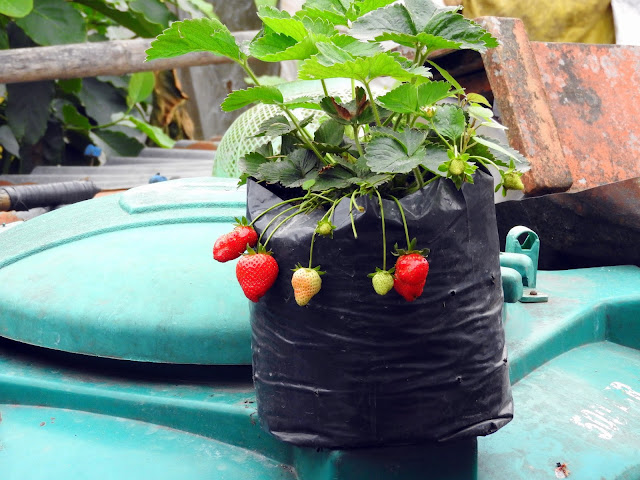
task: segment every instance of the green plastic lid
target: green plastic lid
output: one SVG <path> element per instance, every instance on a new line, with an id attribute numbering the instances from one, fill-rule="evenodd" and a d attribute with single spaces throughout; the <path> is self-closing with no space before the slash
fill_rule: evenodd
<path id="1" fill-rule="evenodd" d="M 178 180 L 143 186 L 118 194 L 70 205 L 31 220 L 0 235 L 0 336 L 29 344 L 75 353 L 138 361 L 189 364 L 251 364 L 248 303 L 235 279 L 235 261 L 220 264 L 212 259 L 212 247 L 217 237 L 231 229 L 234 217 L 245 215 L 245 188 L 236 188 L 237 179 L 196 178 Z"/>

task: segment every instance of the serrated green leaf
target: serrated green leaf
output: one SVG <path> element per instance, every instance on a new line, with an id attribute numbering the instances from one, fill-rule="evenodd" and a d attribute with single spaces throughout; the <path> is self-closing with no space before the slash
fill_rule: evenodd
<path id="1" fill-rule="evenodd" d="M 373 173 L 407 173 L 422 163 L 425 157 L 425 148 L 421 146 L 416 150 L 410 154 L 405 151 L 405 147 L 398 141 L 392 138 L 383 136 L 373 138 L 367 146 L 365 155 L 367 164 Z"/>
<path id="2" fill-rule="evenodd" d="M 408 81 L 420 75 L 404 68 L 397 62 L 393 56 L 384 52 L 368 57 L 358 57 L 351 61 L 346 62 L 329 66 L 322 65 L 316 55 L 305 61 L 300 65 L 299 76 L 300 79 L 353 78 L 367 84 L 372 79 L 383 76 L 387 76 L 400 81 Z M 419 73 L 425 74 L 424 70 Z"/>
<path id="3" fill-rule="evenodd" d="M 502 145 L 493 140 L 490 140 L 483 136 L 475 135 L 473 138 L 474 141 L 482 145 L 486 146 L 495 157 L 497 159 L 507 163 L 513 160 L 517 169 L 522 172 L 527 172 L 530 168 L 530 162 L 518 151 L 510 147 L 511 146 Z"/>
<path id="4" fill-rule="evenodd" d="M 353 21 L 357 18 L 366 14 L 372 11 L 386 6 L 392 3 L 397 0 L 355 0 L 354 3 L 355 9 L 357 12 L 357 16 L 349 19 Z"/>
<path id="5" fill-rule="evenodd" d="M 223 111 L 230 112 L 251 104 L 256 103 L 275 104 L 284 102 L 282 94 L 278 88 L 274 86 L 258 86 L 256 87 L 252 87 L 245 90 L 237 90 L 228 95 L 222 103 L 221 107 Z"/>
<path id="6" fill-rule="evenodd" d="M 404 2 L 405 6 L 411 17 L 417 32 L 421 32 L 424 31 L 430 20 L 435 14 L 445 9 L 437 7 L 431 0 L 405 0 Z M 451 8 L 447 8 L 447 10 L 452 10 Z M 456 9 L 460 7 L 452 7 Z"/>
<path id="7" fill-rule="evenodd" d="M 413 84 L 405 83 L 387 93 L 376 100 L 386 108 L 394 112 L 401 113 L 416 113 L 418 106 L 418 87 Z"/>
<path id="8" fill-rule="evenodd" d="M 314 135 L 314 139 L 316 142 L 338 146 L 343 140 L 345 126 L 333 119 L 328 119 L 319 126 Z"/>
<path id="9" fill-rule="evenodd" d="M 446 169 L 443 173 L 439 168 L 441 165 L 449 160 L 446 148 L 440 145 L 432 144 L 426 144 L 425 149 L 426 154 L 422 164 L 422 165 L 433 173 L 440 176 L 446 177 Z"/>
<path id="10" fill-rule="evenodd" d="M 21 18 L 29 14 L 33 8 L 33 0 L 0 0 L 0 14 L 15 18 Z"/>
<path id="11" fill-rule="evenodd" d="M 262 33 L 254 38 L 249 45 L 249 52 L 255 57 L 259 59 L 272 55 L 276 55 L 298 44 L 296 40 L 286 35 L 270 31 L 267 33 Z"/>
<path id="12" fill-rule="evenodd" d="M 285 37 L 294 41 L 291 45 L 282 50 L 274 50 L 285 43 L 282 38 L 275 38 L 276 34 L 272 34 L 250 45 L 251 54 L 255 57 L 266 62 L 276 62 L 290 60 L 303 60 L 319 52 L 315 45 L 316 39 L 313 37 L 307 37 L 298 43 L 290 37 Z M 322 39 L 328 41 L 328 37 Z"/>
<path id="13" fill-rule="evenodd" d="M 330 39 L 333 43 L 354 57 L 363 56 L 372 56 L 382 51 L 382 48 L 379 44 L 371 42 L 362 42 L 350 36 L 341 34 L 339 35 L 335 35 Z"/>
<path id="14" fill-rule="evenodd" d="M 272 161 L 262 154 L 258 152 L 252 152 L 247 154 L 240 160 L 239 164 L 240 170 L 249 176 L 253 177 L 257 180 L 263 180 L 262 176 L 259 174 L 259 170 L 262 164 L 267 163 Z"/>
<path id="15" fill-rule="evenodd" d="M 435 68 L 442 76 L 446 80 L 455 88 L 456 92 L 460 93 L 464 93 L 464 89 L 446 70 L 442 68 L 432 61 L 428 59 L 425 61 Z"/>
<path id="16" fill-rule="evenodd" d="M 357 38 L 373 39 L 381 35 L 386 32 L 391 33 L 414 35 L 418 33 L 412 20 L 410 14 L 404 5 L 400 4 L 394 4 L 370 12 L 354 21 L 349 33 Z"/>
<path id="17" fill-rule="evenodd" d="M 60 0 L 35 0 L 33 8 L 29 14 L 16 20 L 15 23 L 37 44 L 45 46 L 73 43 L 82 43 L 86 41 L 86 29 L 84 19 L 80 13 L 68 3 Z"/>
<path id="18" fill-rule="evenodd" d="M 146 51 L 147 61 L 162 58 L 170 58 L 196 51 L 206 51 L 229 58 L 234 61 L 241 62 L 246 56 L 240 49 L 227 27 L 215 19 L 202 18 L 175 22 L 152 42 L 150 48 Z"/>
<path id="19" fill-rule="evenodd" d="M 151 125 L 144 121 L 133 116 L 130 115 L 125 118 L 135 125 L 137 129 L 147 135 L 154 143 L 163 148 L 172 148 L 176 142 L 167 135 L 158 127 Z"/>
<path id="20" fill-rule="evenodd" d="M 267 6 L 259 9 L 258 14 L 263 23 L 276 33 L 283 34 L 293 38 L 297 41 L 301 41 L 307 37 L 308 33 L 303 23 L 300 19 L 291 16 L 288 12 L 279 10 L 276 8 Z"/>
<path id="21" fill-rule="evenodd" d="M 283 115 L 277 115 L 267 119 L 259 126 L 258 130 L 254 136 L 256 137 L 261 136 L 276 137 L 291 132 L 295 128 L 290 124 L 288 119 Z"/>
<path id="22" fill-rule="evenodd" d="M 296 17 L 299 18 L 307 17 L 315 20 L 320 19 L 328 22 L 334 25 L 341 25 L 346 26 L 348 23 L 347 18 L 344 14 L 329 10 L 324 10 L 317 8 L 309 7 L 302 10 L 296 13 Z"/>
<path id="23" fill-rule="evenodd" d="M 450 94 L 451 85 L 447 82 L 441 81 L 429 82 L 418 85 L 418 107 L 420 108 L 432 105 L 441 100 L 447 98 Z"/>
<path id="24" fill-rule="evenodd" d="M 478 106 L 469 106 L 467 110 L 470 116 L 475 118 L 484 120 L 488 120 L 492 119 L 493 115 L 493 111 L 490 109 Z"/>
<path id="25" fill-rule="evenodd" d="M 327 20 L 320 18 L 313 19 L 305 16 L 301 19 L 303 24 L 309 33 L 316 35 L 320 35 L 326 37 L 331 37 L 337 33 L 335 27 L 332 23 Z"/>
<path id="26" fill-rule="evenodd" d="M 74 126 L 80 128 L 84 130 L 91 130 L 91 125 L 87 117 L 79 113 L 73 105 L 69 104 L 65 104 L 62 109 L 63 117 L 65 124 Z"/>
<path id="27" fill-rule="evenodd" d="M 426 132 L 415 129 L 408 128 L 400 132 L 387 127 L 374 127 L 371 131 L 374 138 L 381 136 L 394 139 L 400 143 L 404 149 L 405 153 L 410 156 L 416 152 L 424 141 L 426 137 Z"/>
<path id="28" fill-rule="evenodd" d="M 142 144 L 135 139 L 121 132 L 101 129 L 93 131 L 90 134 L 93 143 L 102 148 L 108 156 L 114 155 L 127 156 L 137 156 L 144 147 Z"/>
<path id="29" fill-rule="evenodd" d="M 481 104 L 487 106 L 488 108 L 492 108 L 492 106 L 487 99 L 483 96 L 477 93 L 470 93 L 466 95 L 467 100 L 470 102 Z"/>
<path id="30" fill-rule="evenodd" d="M 46 81 L 42 82 L 7 84 L 6 116 L 8 124 L 16 137 L 20 142 L 29 145 L 35 144 L 44 134 L 46 130 L 50 106 L 55 90 L 53 81 Z"/>
<path id="31" fill-rule="evenodd" d="M 317 159 L 312 152 L 303 149 L 299 149 L 294 151 L 281 161 L 265 163 L 260 166 L 258 173 L 269 183 L 280 183 L 287 188 L 300 187 L 304 182 L 317 177 Z"/>
<path id="32" fill-rule="evenodd" d="M 435 114 L 432 120 L 435 130 L 441 135 L 450 140 L 455 141 L 461 137 L 464 132 L 466 123 L 463 110 L 454 105 L 449 104 L 437 106 Z"/>
<path id="33" fill-rule="evenodd" d="M 312 187 L 312 191 L 322 191 L 333 188 L 345 188 L 349 186 L 353 183 L 354 177 L 353 173 L 339 165 L 335 165 L 331 167 L 324 169 L 318 174 Z"/>
<path id="34" fill-rule="evenodd" d="M 330 66 L 339 63 L 343 63 L 351 61 L 355 58 L 354 57 L 341 48 L 334 44 L 330 43 L 321 42 L 316 44 L 319 53 L 317 56 L 318 61 L 321 65 Z"/>
<path id="35" fill-rule="evenodd" d="M 480 26 L 474 22 L 453 11 L 441 11 L 433 16 L 422 31 L 460 44 L 458 48 L 474 50 L 483 53 L 489 48 L 497 47 L 499 44 L 494 37 Z"/>
<path id="36" fill-rule="evenodd" d="M 127 103 L 130 108 L 136 104 L 145 100 L 150 96 L 153 91 L 155 84 L 155 78 L 153 72 L 139 72 L 131 75 L 128 86 Z"/>

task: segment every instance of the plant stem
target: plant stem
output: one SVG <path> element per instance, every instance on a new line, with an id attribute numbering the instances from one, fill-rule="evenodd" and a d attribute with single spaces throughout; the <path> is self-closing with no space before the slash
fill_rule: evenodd
<path id="1" fill-rule="evenodd" d="M 266 247 L 274 233 L 287 221 L 291 218 L 297 215 L 302 212 L 294 212 L 294 213 L 290 215 L 280 222 L 271 233 L 265 242 L 264 245 Z"/>
<path id="2" fill-rule="evenodd" d="M 278 203 L 268 208 L 255 217 L 250 223 L 249 226 L 253 226 L 254 223 L 260 218 L 267 213 L 274 209 L 291 202 L 299 200 L 303 200 L 307 197 L 299 197 L 287 200 Z"/>
<path id="3" fill-rule="evenodd" d="M 386 270 L 386 236 L 385 225 L 383 205 L 382 198 L 378 190 L 374 189 L 378 197 L 379 201 L 381 215 L 382 227 L 383 249 L 383 270 L 387 271 Z"/>
<path id="4" fill-rule="evenodd" d="M 299 131 L 303 141 L 309 149 L 313 151 L 320 161 L 326 164 L 327 163 L 321 153 L 317 149 L 309 135 L 304 129 L 300 127 L 297 119 L 291 110 L 283 104 L 278 104 L 278 105 L 290 119 L 298 131 Z"/>
<path id="5" fill-rule="evenodd" d="M 401 121 L 403 117 L 403 114 L 399 114 L 399 115 L 393 127 L 393 130 L 396 131 L 397 131 L 398 128 Z"/>
<path id="6" fill-rule="evenodd" d="M 313 252 L 314 245 L 316 234 L 315 229 L 314 232 L 312 236 L 310 249 L 309 262 L 309 268 L 312 268 L 312 264 Z"/>
<path id="7" fill-rule="evenodd" d="M 324 79 L 321 79 L 321 82 L 325 96 L 328 97 L 329 97 L 329 93 L 327 88 L 326 83 Z"/>
<path id="8" fill-rule="evenodd" d="M 298 206 L 293 206 L 279 213 L 272 219 L 271 219 L 265 227 L 263 231 L 260 235 L 258 242 L 260 243 L 261 240 L 263 236 L 268 230 L 272 223 L 276 221 L 278 218 L 286 213 L 291 210 L 294 209 L 298 208 Z M 300 212 L 295 212 L 298 213 Z M 266 242 L 265 245 L 266 247 Z"/>
<path id="9" fill-rule="evenodd" d="M 248 59 L 245 59 L 244 62 L 240 63 L 240 64 L 243 68 L 245 71 L 253 81 L 256 86 L 260 86 L 261 85 L 258 79 L 251 68 L 248 63 Z"/>
<path id="10" fill-rule="evenodd" d="M 354 205 L 355 205 L 357 209 L 357 205 L 355 202 L 355 196 L 357 192 L 355 191 L 351 194 L 349 213 L 353 232 L 354 236 L 354 240 L 358 238 L 356 229 L 353 215 L 352 210 Z"/>
<path id="11" fill-rule="evenodd" d="M 406 239 L 407 245 L 407 249 L 411 248 L 410 247 L 410 241 L 409 237 L 408 228 L 405 216 L 404 211 L 399 201 L 395 196 L 391 196 L 391 197 L 396 203 L 399 209 L 403 223 Z"/>
<path id="12" fill-rule="evenodd" d="M 369 83 L 365 82 L 363 82 L 369 99 L 371 104 L 374 115 L 375 116 L 377 125 L 380 126 L 381 122 L 378 110 L 376 105 L 374 99 L 372 92 L 370 88 Z"/>
<path id="13" fill-rule="evenodd" d="M 414 176 L 416 177 L 416 181 L 420 189 L 424 187 L 424 183 L 423 181 L 422 174 L 420 171 L 419 167 L 415 167 L 413 170 Z"/>
<path id="14" fill-rule="evenodd" d="M 363 156 L 363 152 L 359 139 L 359 130 L 360 126 L 356 123 L 354 126 L 354 139 L 357 149 L 359 153 L 360 157 Z"/>

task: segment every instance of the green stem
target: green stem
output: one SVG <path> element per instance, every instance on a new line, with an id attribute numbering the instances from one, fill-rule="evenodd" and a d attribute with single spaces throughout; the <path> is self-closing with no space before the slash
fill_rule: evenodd
<path id="1" fill-rule="evenodd" d="M 324 158 L 322 154 L 318 151 L 308 133 L 306 130 L 302 129 L 297 119 L 291 110 L 283 104 L 278 104 L 278 105 L 290 119 L 302 137 L 302 139 L 308 148 L 313 151 L 320 161 L 326 164 L 327 163 Z"/>
<path id="2" fill-rule="evenodd" d="M 241 63 L 240 64 L 243 68 L 245 71 L 253 81 L 256 86 L 260 86 L 261 85 L 257 77 L 254 73 L 248 63 L 248 58 Z"/>
<path id="3" fill-rule="evenodd" d="M 405 216 L 404 211 L 399 201 L 395 196 L 391 196 L 391 197 L 396 203 L 399 209 L 403 223 L 406 238 L 407 246 L 407 251 L 410 247 L 410 241 L 409 237 L 408 228 Z"/>
<path id="4" fill-rule="evenodd" d="M 316 234 L 315 230 L 312 236 L 310 249 L 309 262 L 309 268 L 312 268 L 312 264 L 313 252 L 314 245 Z"/>
<path id="5" fill-rule="evenodd" d="M 439 133 L 435 127 L 433 120 L 430 121 L 430 122 L 432 130 L 436 133 L 439 138 L 446 144 L 448 148 L 452 150 L 453 148 L 451 144 Z"/>
<path id="6" fill-rule="evenodd" d="M 369 83 L 365 82 L 363 82 L 374 114 L 376 121 L 377 125 L 380 126 L 381 122 L 379 114 L 372 92 L 370 88 Z"/>
<path id="7" fill-rule="evenodd" d="M 382 227 L 383 249 L 383 270 L 387 271 L 386 270 L 386 236 L 385 225 L 383 205 L 382 198 L 378 190 L 376 188 L 375 191 L 379 199 L 380 210 L 381 214 Z"/>
<path id="8" fill-rule="evenodd" d="M 396 114 L 397 113 L 393 113 L 387 117 L 388 118 L 384 120 L 382 126 L 386 126 L 387 124 L 391 123 L 391 122 L 394 118 Z"/>
<path id="9" fill-rule="evenodd" d="M 255 217 L 250 223 L 249 226 L 253 226 L 254 223 L 264 215 L 274 209 L 286 204 L 293 202 L 294 201 L 303 200 L 307 197 L 299 197 L 287 200 L 278 203 L 268 208 Z"/>
<path id="10" fill-rule="evenodd" d="M 353 215 L 352 211 L 354 204 L 357 207 L 355 200 L 356 191 L 354 191 L 351 196 L 350 203 L 349 213 L 353 232 L 354 236 L 354 240 L 358 238 Z"/>
<path id="11" fill-rule="evenodd" d="M 400 114 L 397 119 L 392 130 L 397 131 L 398 128 L 401 121 L 403 117 L 403 114 Z"/>
<path id="12" fill-rule="evenodd" d="M 290 215 L 280 222 L 271 233 L 265 242 L 264 244 L 265 248 L 269 242 L 271 238 L 278 229 L 287 221 L 291 218 L 301 213 L 302 212 L 294 212 L 294 213 Z"/>
<path id="13" fill-rule="evenodd" d="M 321 82 L 325 96 L 328 97 L 330 96 L 324 79 L 321 79 Z"/>
<path id="14" fill-rule="evenodd" d="M 361 158 L 363 156 L 363 152 L 359 139 L 359 130 L 360 126 L 356 123 L 354 126 L 354 139 L 358 152 Z"/>
<path id="15" fill-rule="evenodd" d="M 356 97 L 356 92 L 355 81 L 352 77 L 351 81 L 352 99 L 355 99 Z"/>
<path id="16" fill-rule="evenodd" d="M 298 206 L 293 206 L 277 214 L 274 218 L 269 221 L 260 235 L 258 242 L 259 244 L 263 236 L 268 230 L 272 224 L 274 222 L 281 216 L 290 211 L 294 209 L 298 208 Z M 265 245 L 266 247 L 266 242 Z"/>
<path id="17" fill-rule="evenodd" d="M 420 190 L 422 188 L 424 187 L 423 177 L 422 179 L 422 174 L 420 171 L 419 167 L 415 167 L 413 170 L 414 176 L 416 177 L 416 181 Z"/>

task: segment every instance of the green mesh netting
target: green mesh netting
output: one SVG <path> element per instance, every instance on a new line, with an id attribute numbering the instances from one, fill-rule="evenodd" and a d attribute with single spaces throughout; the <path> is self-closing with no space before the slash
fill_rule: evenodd
<path id="1" fill-rule="evenodd" d="M 272 137 L 265 136 L 259 137 L 254 136 L 262 122 L 275 115 L 281 114 L 281 110 L 276 105 L 268 105 L 260 104 L 251 108 L 238 117 L 228 129 L 222 138 L 216 153 L 213 171 L 213 176 L 226 177 L 239 177 L 240 173 L 238 164 L 240 159 L 260 146 L 270 141 L 274 142 L 274 148 L 279 149 L 279 142 Z M 285 101 L 305 96 L 318 97 L 323 96 L 322 84 L 318 81 L 299 81 L 280 85 Z M 332 79 L 326 81 L 328 91 L 331 95 L 340 97 L 342 101 L 350 101 L 352 98 L 351 81 L 341 79 Z M 315 132 L 325 115 L 320 111 L 304 109 L 297 109 L 293 112 L 300 121 L 310 115 L 314 116 L 313 121 L 305 128 L 310 132 Z"/>

